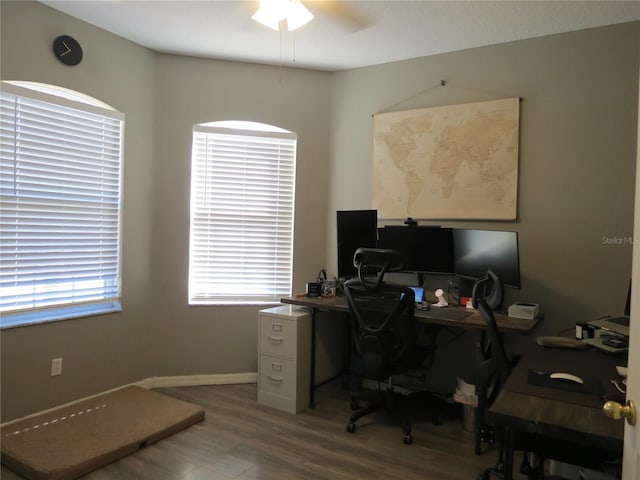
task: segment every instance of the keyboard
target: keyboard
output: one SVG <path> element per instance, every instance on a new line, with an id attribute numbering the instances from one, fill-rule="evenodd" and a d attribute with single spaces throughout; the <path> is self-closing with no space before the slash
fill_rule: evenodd
<path id="1" fill-rule="evenodd" d="M 430 308 L 430 317 L 437 318 L 447 320 L 463 320 L 472 315 L 474 313 L 462 310 L 434 307 Z"/>

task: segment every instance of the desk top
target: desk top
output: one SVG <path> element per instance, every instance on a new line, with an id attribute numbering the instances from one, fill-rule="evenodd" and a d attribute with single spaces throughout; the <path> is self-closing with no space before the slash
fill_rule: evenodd
<path id="1" fill-rule="evenodd" d="M 486 330 L 485 322 L 477 311 L 455 306 L 433 307 L 429 310 L 415 310 L 416 321 L 426 323 L 470 330 Z M 303 294 L 282 298 L 281 302 L 325 311 L 350 312 L 346 298 L 342 295 L 332 297 L 312 298 Z M 499 330 L 503 333 L 529 334 L 537 325 L 542 318 L 530 319 L 511 318 L 507 315 L 495 312 L 494 316 Z"/>
<path id="2" fill-rule="evenodd" d="M 624 422 L 607 418 L 601 410 L 606 397 L 618 393 L 609 380 L 618 378 L 615 365 L 626 365 L 626 359 L 590 350 L 575 350 L 552 348 L 545 348 L 533 345 L 522 358 L 511 374 L 489 411 L 491 416 L 500 423 L 512 426 L 530 433 L 536 433 L 549 436 L 579 445 L 592 446 L 613 451 L 622 451 Z M 580 376 L 586 383 L 595 384 L 599 387 L 585 393 L 546 386 L 531 385 L 528 380 L 530 370 L 542 370 L 550 372 L 565 372 Z"/>

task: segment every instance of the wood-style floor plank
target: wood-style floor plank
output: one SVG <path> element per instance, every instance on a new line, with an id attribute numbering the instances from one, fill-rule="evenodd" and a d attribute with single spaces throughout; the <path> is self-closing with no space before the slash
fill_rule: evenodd
<path id="1" fill-rule="evenodd" d="M 338 392 L 319 402 L 316 408 L 292 415 L 258 404 L 255 384 L 162 388 L 157 391 L 204 406 L 207 414 L 204 421 L 92 473 L 82 478 L 88 480 L 279 480 L 295 479 L 316 480 L 447 480 L 476 479 L 479 473 L 496 462 L 497 451 L 490 451 L 480 456 L 473 455 L 474 434 L 463 430 L 459 409 L 454 405 L 443 409 L 443 425 L 433 425 L 430 411 L 416 403 L 412 409 L 413 445 L 403 444 L 401 430 L 392 418 L 383 413 L 368 416 L 360 420 L 356 432 L 350 435 L 345 428 L 351 411 L 348 393 Z M 18 480 L 22 478 L 2 466 L 1 477 L 5 480 Z"/>

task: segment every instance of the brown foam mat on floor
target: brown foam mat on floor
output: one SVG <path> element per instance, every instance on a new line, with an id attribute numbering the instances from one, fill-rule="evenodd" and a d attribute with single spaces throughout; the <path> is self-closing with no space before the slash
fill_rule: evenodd
<path id="1" fill-rule="evenodd" d="M 1 455 L 2 464 L 31 480 L 73 480 L 190 426 L 204 419 L 204 408 L 157 392 L 134 386 L 130 386 L 39 415 L 12 423 L 2 428 L 0 433 Z"/>

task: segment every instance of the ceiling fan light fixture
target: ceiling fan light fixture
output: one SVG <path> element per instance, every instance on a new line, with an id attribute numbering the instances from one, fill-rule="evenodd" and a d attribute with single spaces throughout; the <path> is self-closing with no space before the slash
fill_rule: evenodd
<path id="1" fill-rule="evenodd" d="M 283 7 L 284 4 L 288 3 L 288 0 L 260 0 L 260 5 L 258 9 L 252 17 L 253 20 L 277 31 L 279 30 L 279 22 L 286 17 L 286 11 Z"/>
<path id="2" fill-rule="evenodd" d="M 311 21 L 314 17 L 312 13 L 298 0 L 289 0 L 290 5 L 289 12 L 287 19 L 288 30 L 292 31 L 297 29 Z"/>
<path id="3" fill-rule="evenodd" d="M 312 13 L 298 0 L 260 0 L 260 7 L 252 17 L 252 19 L 278 32 L 280 21 L 287 19 L 288 30 L 292 31 L 302 26 L 310 21 L 313 17 Z"/>

